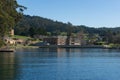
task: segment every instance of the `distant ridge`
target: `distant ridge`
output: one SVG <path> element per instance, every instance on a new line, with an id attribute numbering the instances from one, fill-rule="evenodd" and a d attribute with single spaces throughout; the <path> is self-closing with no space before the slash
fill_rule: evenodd
<path id="1" fill-rule="evenodd" d="M 94 27 L 92 28 L 84 25 L 76 26 L 72 25 L 70 22 L 66 23 L 61 22 L 52 20 L 50 19 L 45 18 L 37 16 L 34 16 L 24 15 L 23 19 L 16 25 L 15 30 L 15 34 L 20 35 L 28 36 L 29 34 L 29 30 L 31 27 L 37 29 L 37 28 L 41 28 L 43 30 L 47 32 L 50 32 L 54 35 L 58 35 L 62 32 L 67 32 L 72 31 L 70 32 L 76 33 L 80 31 L 83 31 L 85 33 L 91 34 L 95 34 L 104 35 L 107 31 L 111 30 L 109 31 L 116 32 L 120 32 L 120 27 L 112 28 L 103 28 L 105 27 L 101 28 L 94 28 Z M 96 25 L 95 27 L 97 27 Z"/>

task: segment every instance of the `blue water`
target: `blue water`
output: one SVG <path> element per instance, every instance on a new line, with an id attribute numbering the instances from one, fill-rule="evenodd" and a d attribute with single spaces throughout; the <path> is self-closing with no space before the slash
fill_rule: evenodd
<path id="1" fill-rule="evenodd" d="M 66 48 L 42 48 L 40 49 L 19 49 L 14 53 L 0 53 L 0 80 L 120 80 L 120 50 L 116 50 L 112 49 L 111 50 L 107 49 L 88 49 L 70 48 L 72 49 Z"/>

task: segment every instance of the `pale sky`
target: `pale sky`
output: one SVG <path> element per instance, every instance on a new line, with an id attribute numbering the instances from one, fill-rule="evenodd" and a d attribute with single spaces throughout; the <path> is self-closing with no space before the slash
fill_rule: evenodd
<path id="1" fill-rule="evenodd" d="M 47 18 L 54 20 L 60 21 L 65 23 L 70 22 L 74 25 L 85 25 L 91 27 L 119 27 L 120 25 L 120 0 L 17 0 L 19 4 L 26 6 L 28 9 L 25 11 L 24 12 L 25 14 L 39 16 Z"/>

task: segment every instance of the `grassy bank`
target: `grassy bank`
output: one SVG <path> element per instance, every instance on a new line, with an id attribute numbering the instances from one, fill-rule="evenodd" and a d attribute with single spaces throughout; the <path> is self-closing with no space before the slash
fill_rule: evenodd
<path id="1" fill-rule="evenodd" d="M 26 40 L 29 39 L 31 39 L 31 37 L 23 36 L 15 35 L 13 36 L 11 37 L 13 38 Z"/>

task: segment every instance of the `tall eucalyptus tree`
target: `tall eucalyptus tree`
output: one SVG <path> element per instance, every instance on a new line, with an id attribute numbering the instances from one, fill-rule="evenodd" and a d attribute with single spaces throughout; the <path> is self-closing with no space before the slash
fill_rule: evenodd
<path id="1" fill-rule="evenodd" d="M 22 13 L 23 14 L 22 12 L 25 10 L 23 9 L 27 9 L 25 7 L 18 4 L 16 0 L 0 0 L 0 40 L 2 40 L 4 36 L 9 34 L 10 31 L 15 25 L 22 17 Z"/>

